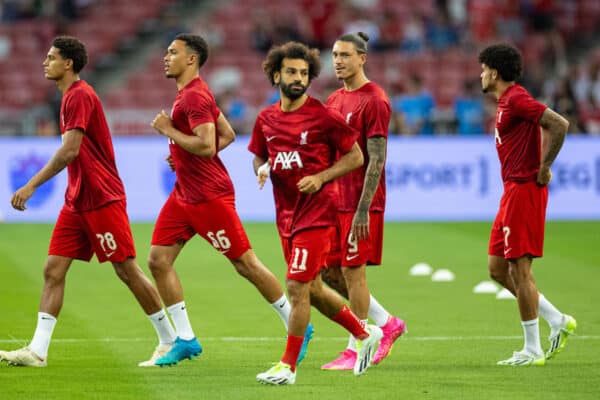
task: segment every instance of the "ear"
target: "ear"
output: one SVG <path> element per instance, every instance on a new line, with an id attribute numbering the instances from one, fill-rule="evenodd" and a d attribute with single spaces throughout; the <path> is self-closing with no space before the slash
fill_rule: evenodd
<path id="1" fill-rule="evenodd" d="M 279 84 L 280 83 L 281 75 L 279 71 L 275 71 L 273 75 L 273 80 L 275 84 Z"/>
<path id="2" fill-rule="evenodd" d="M 65 68 L 68 70 L 72 70 L 73 68 L 73 60 L 71 59 L 65 59 Z"/>
<path id="3" fill-rule="evenodd" d="M 198 55 L 194 53 L 190 53 L 188 60 L 188 65 L 197 64 L 198 62 L 197 57 L 198 59 Z"/>
<path id="4" fill-rule="evenodd" d="M 365 64 L 367 60 L 367 55 L 365 53 L 361 53 L 360 55 L 359 53 L 362 64 Z"/>

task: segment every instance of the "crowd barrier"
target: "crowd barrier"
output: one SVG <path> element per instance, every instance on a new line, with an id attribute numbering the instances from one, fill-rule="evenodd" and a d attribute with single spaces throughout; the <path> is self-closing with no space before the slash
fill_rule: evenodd
<path id="1" fill-rule="evenodd" d="M 496 153 L 493 136 L 469 137 L 389 138 L 386 168 L 387 194 L 386 221 L 456 221 L 491 220 L 495 215 L 502 190 L 499 161 Z M 60 138 L 0 138 L 0 217 L 7 222 L 53 222 L 63 203 L 66 184 L 66 170 L 41 187 L 29 201 L 25 212 L 14 211 L 10 206 L 11 194 L 45 164 L 60 145 Z M 550 187 L 548 220 L 575 220 L 600 219 L 600 137 L 569 136 L 553 167 L 553 178 Z M 173 186 L 175 178 L 165 161 L 168 151 L 167 138 L 153 136 L 137 138 L 117 137 L 113 138 L 118 168 L 127 192 L 129 216 L 133 222 L 153 222 Z M 274 221 L 274 208 L 270 183 L 259 191 L 252 168 L 252 155 L 247 151 L 248 137 L 239 137 L 234 143 L 220 154 L 234 182 L 238 211 L 243 221 Z"/>

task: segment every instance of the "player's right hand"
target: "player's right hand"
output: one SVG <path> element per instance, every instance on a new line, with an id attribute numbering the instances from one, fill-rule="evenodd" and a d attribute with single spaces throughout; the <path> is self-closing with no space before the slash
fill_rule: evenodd
<path id="1" fill-rule="evenodd" d="M 271 167 L 269 161 L 268 161 L 263 164 L 257 169 L 257 179 L 259 186 L 260 189 L 263 189 L 264 186 L 268 178 L 269 178 L 270 172 Z"/>
<path id="2" fill-rule="evenodd" d="M 163 109 L 161 112 L 162 113 L 158 113 L 151 123 L 150 125 L 161 134 L 166 135 L 167 130 L 172 127 L 172 122 L 170 118 Z"/>
<path id="3" fill-rule="evenodd" d="M 13 195 L 11 199 L 11 204 L 13 208 L 20 211 L 24 211 L 27 207 L 25 205 L 28 199 L 32 196 L 35 191 L 35 188 L 31 186 L 25 185 L 17 190 Z"/>

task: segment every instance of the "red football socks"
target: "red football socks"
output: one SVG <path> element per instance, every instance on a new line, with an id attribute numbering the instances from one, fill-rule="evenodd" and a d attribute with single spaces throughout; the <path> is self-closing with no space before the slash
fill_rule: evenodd
<path id="1" fill-rule="evenodd" d="M 287 343 L 285 352 L 281 360 L 282 362 L 291 366 L 291 371 L 294 372 L 296 367 L 296 363 L 304 340 L 304 336 L 298 336 L 288 335 Z"/>
<path id="2" fill-rule="evenodd" d="M 340 312 L 335 315 L 331 319 L 341 325 L 353 335 L 357 340 L 362 340 L 369 336 L 368 332 L 364 328 L 363 324 L 349 308 L 345 304 Z"/>

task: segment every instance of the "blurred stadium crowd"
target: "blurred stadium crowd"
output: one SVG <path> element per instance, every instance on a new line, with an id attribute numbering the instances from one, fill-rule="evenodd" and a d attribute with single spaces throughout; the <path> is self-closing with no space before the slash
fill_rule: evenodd
<path id="1" fill-rule="evenodd" d="M 200 34 L 208 40 L 211 54 L 201 73 L 211 86 L 220 106 L 240 134 L 250 134 L 258 108 L 277 100 L 277 91 L 271 87 L 262 73 L 261 62 L 271 45 L 290 40 L 300 40 L 322 49 L 324 70 L 311 86 L 310 93 L 323 100 L 340 85 L 332 73 L 330 47 L 341 33 L 363 31 L 370 35 L 367 71 L 369 78 L 384 87 L 392 101 L 393 117 L 389 132 L 399 135 L 473 135 L 493 132 L 495 101 L 480 93 L 478 50 L 492 42 L 504 41 L 517 45 L 523 53 L 526 71 L 521 83 L 536 97 L 571 120 L 570 130 L 577 133 L 600 134 L 600 27 L 600 0 L 300 0 L 285 3 L 262 0 L 225 1 L 151 0 L 128 2 L 117 0 L 0 0 L 0 135 L 58 135 L 57 111 L 61 98 L 53 83 L 45 81 L 41 65 L 52 37 L 58 34 L 72 34 L 85 42 L 91 59 L 82 77 L 95 85 L 105 106 L 114 135 L 152 135 L 149 123 L 155 113 L 171 105 L 176 85 L 163 77 L 162 56 L 174 34 L 184 31 Z"/>

